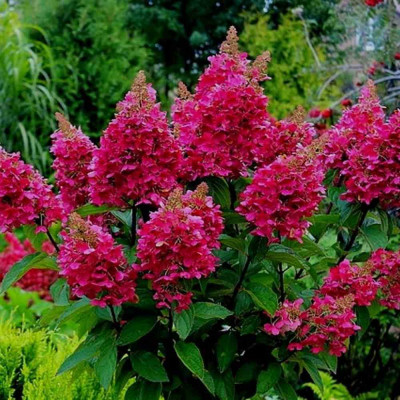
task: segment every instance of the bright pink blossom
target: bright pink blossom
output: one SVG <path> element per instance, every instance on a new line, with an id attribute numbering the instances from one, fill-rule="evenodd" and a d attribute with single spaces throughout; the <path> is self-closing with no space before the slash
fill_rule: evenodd
<path id="1" fill-rule="evenodd" d="M 203 183 L 194 192 L 189 191 L 183 195 L 181 189 L 176 189 L 158 211 L 152 213 L 149 221 L 142 224 L 138 232 L 139 236 L 137 254 L 141 264 L 136 265 L 136 270 L 142 273 L 144 278 L 151 280 L 152 286 L 156 293 L 154 297 L 160 307 L 170 307 L 174 304 L 178 312 L 189 307 L 192 294 L 184 290 L 182 282 L 189 279 L 199 279 L 207 276 L 215 270 L 217 259 L 212 253 L 213 249 L 218 249 L 220 245 L 218 238 L 223 229 L 222 218 L 219 206 L 214 205 L 212 198 L 206 195 L 207 191 L 207 185 Z"/>
<path id="2" fill-rule="evenodd" d="M 274 316 L 274 322 L 265 324 L 263 329 L 268 333 L 274 335 L 284 334 L 287 332 L 294 332 L 301 326 L 302 322 L 301 315 L 304 312 L 301 310 L 301 306 L 303 303 L 303 299 L 298 299 L 292 302 L 285 300 L 280 308 L 276 312 Z"/>
<path id="3" fill-rule="evenodd" d="M 257 146 L 262 145 L 265 151 L 269 154 L 271 141 L 269 137 L 270 131 L 269 115 L 266 110 L 268 100 L 258 82 L 268 78 L 265 74 L 266 64 L 269 60 L 269 54 L 266 53 L 259 57 L 251 64 L 246 53 L 239 53 L 236 32 L 232 27 L 228 32 L 227 41 L 222 44 L 220 53 L 209 58 L 210 65 L 201 76 L 193 97 L 181 83 L 180 88 L 181 98 L 176 100 L 172 110 L 174 129 L 180 144 L 184 151 L 184 178 L 190 180 L 211 175 L 215 176 L 235 178 L 247 174 L 247 169 L 257 157 Z"/>
<path id="4" fill-rule="evenodd" d="M 27 291 L 37 291 L 40 297 L 47 300 L 52 300 L 49 291 L 50 286 L 54 283 L 58 276 L 58 272 L 53 270 L 36 269 L 32 268 L 19 280 L 17 281 L 15 285 Z M 3 280 L 4 276 L 15 263 L 21 260 L 26 256 L 35 252 L 35 251 L 30 242 L 26 239 L 22 244 L 13 233 L 7 232 L 5 235 L 5 240 L 7 243 L 7 247 L 0 254 L 0 281 Z M 45 241 L 42 246 L 43 251 L 49 254 L 53 254 L 55 250 L 49 241 Z"/>
<path id="5" fill-rule="evenodd" d="M 100 227 L 82 219 L 78 214 L 74 213 L 70 216 L 67 230 L 61 233 L 64 240 L 58 255 L 58 262 L 61 269 L 60 275 L 65 276 L 72 289 L 72 294 L 79 297 L 85 296 L 91 299 L 92 304 L 102 307 L 109 305 L 120 305 L 125 302 L 136 302 L 137 298 L 135 293 L 136 279 L 136 272 L 132 267 L 128 266 L 121 245 L 116 245 L 112 236 Z"/>
<path id="6" fill-rule="evenodd" d="M 56 112 L 56 117 L 59 122 L 59 129 L 51 135 L 53 142 L 51 150 L 55 157 L 53 165 L 55 172 L 56 183 L 60 190 L 60 197 L 63 203 L 65 209 L 68 213 L 81 206 L 89 202 L 89 178 L 88 180 L 89 167 L 95 147 L 88 137 L 83 134 L 81 130 L 74 127 L 60 114 Z"/>
<path id="7" fill-rule="evenodd" d="M 380 284 L 373 278 L 371 269 L 368 263 L 363 266 L 352 265 L 349 260 L 344 260 L 337 266 L 330 269 L 329 274 L 325 279 L 324 283 L 320 289 L 321 293 L 328 295 L 334 298 L 344 297 L 349 294 L 353 294 L 355 304 L 361 306 L 369 306 L 376 296 Z"/>
<path id="8" fill-rule="evenodd" d="M 272 164 L 257 170 L 252 181 L 240 196 L 241 201 L 236 210 L 255 226 L 253 234 L 266 237 L 272 242 L 277 241 L 276 234 L 300 241 L 305 231 L 310 224 L 306 218 L 311 216 L 318 206 L 324 195 L 324 188 L 322 184 L 324 173 L 320 164 L 314 159 L 307 158 L 307 151 L 295 155 L 286 157 L 278 157 Z"/>
<path id="9" fill-rule="evenodd" d="M 108 126 L 101 139 L 99 149 L 94 150 L 93 162 L 90 167 L 91 195 L 93 203 L 97 205 L 106 204 L 122 207 L 127 206 L 127 202 L 159 204 L 162 198 L 166 197 L 177 184 L 176 179 L 181 165 L 181 154 L 177 144 L 169 129 L 165 112 L 160 111 L 160 105 L 155 103 L 157 94 L 150 84 L 146 84 L 144 73 L 140 72 L 136 78 L 131 90 L 118 105 L 118 113 Z"/>
<path id="10" fill-rule="evenodd" d="M 381 304 L 392 309 L 400 310 L 400 251 L 395 252 L 381 249 L 377 249 L 371 256 L 369 262 L 372 269 L 378 274 L 377 279 L 380 285 L 381 298 L 380 299 Z"/>
<path id="11" fill-rule="evenodd" d="M 63 210 L 60 203 L 52 191 L 51 187 L 43 177 L 31 166 L 23 162 L 18 153 L 7 153 L 4 149 L 0 148 L 0 233 L 22 225 L 36 223 L 40 226 L 37 230 L 45 230 L 44 226 L 49 226 L 52 222 L 64 219 Z"/>

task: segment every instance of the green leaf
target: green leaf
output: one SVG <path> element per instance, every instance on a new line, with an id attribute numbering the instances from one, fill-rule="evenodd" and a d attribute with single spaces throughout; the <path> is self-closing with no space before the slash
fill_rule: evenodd
<path id="1" fill-rule="evenodd" d="M 357 325 L 358 325 L 362 328 L 360 332 L 359 330 L 359 335 L 364 335 L 370 323 L 370 317 L 369 312 L 367 307 L 362 307 L 358 306 L 355 308 L 357 319 Z"/>
<path id="2" fill-rule="evenodd" d="M 160 383 L 155 383 L 144 381 L 136 382 L 128 389 L 125 395 L 125 400 L 160 400 L 161 396 L 162 386 Z"/>
<path id="3" fill-rule="evenodd" d="M 116 218 L 130 229 L 131 229 L 132 223 L 132 209 L 127 209 L 129 210 L 121 211 L 117 210 L 111 211 L 111 214 L 116 217 Z"/>
<path id="4" fill-rule="evenodd" d="M 298 255 L 294 253 L 291 249 L 279 245 L 275 246 L 268 251 L 265 258 L 271 261 L 279 263 L 284 263 L 288 265 L 293 266 L 297 268 L 308 268 L 308 265 L 305 260 Z"/>
<path id="5" fill-rule="evenodd" d="M 322 379 L 318 370 L 314 363 L 310 360 L 306 358 L 302 358 L 301 363 L 304 367 L 310 376 L 313 381 L 318 387 L 322 392 L 323 390 L 323 384 Z"/>
<path id="6" fill-rule="evenodd" d="M 274 362 L 269 364 L 266 370 L 261 371 L 258 377 L 257 382 L 257 393 L 262 394 L 267 392 L 278 382 L 280 377 L 282 373 L 282 369 L 280 364 Z"/>
<path id="7" fill-rule="evenodd" d="M 233 249 L 237 250 L 245 255 L 246 251 L 246 244 L 244 240 L 245 239 L 231 237 L 225 234 L 221 234 L 219 238 L 219 241 L 226 246 Z"/>
<path id="8" fill-rule="evenodd" d="M 320 356 L 325 363 L 328 370 L 336 374 L 337 370 L 338 358 L 326 352 L 322 352 L 321 351 Z"/>
<path id="9" fill-rule="evenodd" d="M 85 297 L 77 301 L 70 303 L 60 316 L 57 321 L 57 325 L 59 325 L 63 322 L 65 322 L 75 318 L 77 315 L 86 314 L 90 311 L 94 309 L 93 308 L 90 304 L 90 300 Z"/>
<path id="10" fill-rule="evenodd" d="M 173 315 L 174 324 L 180 339 L 185 340 L 189 335 L 193 326 L 194 320 L 194 311 L 192 307 L 188 308 L 190 309 L 184 310 L 179 313 L 174 312 Z"/>
<path id="11" fill-rule="evenodd" d="M 79 214 L 80 216 L 85 217 L 92 215 L 96 215 L 105 213 L 115 209 L 114 207 L 110 207 L 106 205 L 98 206 L 96 206 L 91 204 L 87 204 L 82 206 L 75 210 L 75 212 Z"/>
<path id="12" fill-rule="evenodd" d="M 55 259 L 52 258 L 45 253 L 35 253 L 26 256 L 20 261 L 14 264 L 5 276 L 2 282 L 0 290 L 0 295 L 2 294 L 16 282 L 26 273 L 31 269 L 45 269 L 58 270 L 58 268 Z"/>
<path id="13" fill-rule="evenodd" d="M 215 384 L 215 392 L 219 399 L 224 400 L 231 400 L 235 398 L 235 384 L 231 370 L 229 370 L 222 374 L 214 373 L 213 376 Z"/>
<path id="14" fill-rule="evenodd" d="M 283 400 L 297 400 L 297 395 L 295 391 L 292 386 L 286 379 L 282 378 L 276 385 L 276 388 Z"/>
<path id="15" fill-rule="evenodd" d="M 250 362 L 242 365 L 240 367 L 237 372 L 235 377 L 235 381 L 237 384 L 246 383 L 256 379 L 258 370 L 259 368 L 256 362 Z"/>
<path id="16" fill-rule="evenodd" d="M 205 371 L 204 376 L 201 380 L 201 377 L 200 379 L 209 392 L 214 395 L 215 393 L 215 386 L 213 378 L 210 373 L 206 370 Z"/>
<path id="17" fill-rule="evenodd" d="M 231 205 L 230 193 L 228 184 L 224 179 L 212 177 L 210 177 L 205 180 L 209 188 L 210 194 L 213 198 L 216 204 L 220 205 L 222 209 L 229 209 Z"/>
<path id="18" fill-rule="evenodd" d="M 245 218 L 241 215 L 233 211 L 225 211 L 224 213 L 223 211 L 223 216 L 225 225 L 231 225 L 235 224 L 246 223 L 247 222 Z"/>
<path id="19" fill-rule="evenodd" d="M 265 238 L 258 236 L 253 236 L 251 239 L 248 252 L 250 257 L 252 261 L 260 261 L 265 258 L 266 255 L 268 251 L 268 240 Z"/>
<path id="20" fill-rule="evenodd" d="M 147 334 L 152 330 L 156 323 L 156 316 L 137 316 L 132 318 L 123 328 L 119 337 L 118 341 L 118 345 L 124 345 L 132 343 L 138 340 Z"/>
<path id="21" fill-rule="evenodd" d="M 229 316 L 233 314 L 233 313 L 224 307 L 219 304 L 207 302 L 197 302 L 193 306 L 194 313 L 196 317 L 207 320 L 208 319 L 224 319 Z"/>
<path id="22" fill-rule="evenodd" d="M 205 371 L 203 360 L 200 352 L 198 348 L 194 343 L 178 341 L 174 346 L 176 353 L 179 358 L 188 370 L 192 372 L 194 375 L 200 379 L 204 379 Z"/>
<path id="23" fill-rule="evenodd" d="M 381 225 L 377 224 L 373 224 L 362 228 L 361 232 L 368 243 L 372 251 L 376 250 L 379 248 L 384 248 L 387 246 L 388 242 L 388 238 L 386 234 L 381 230 Z"/>
<path id="24" fill-rule="evenodd" d="M 167 374 L 158 357 L 152 353 L 144 351 L 135 351 L 130 357 L 132 364 L 134 370 L 142 377 L 151 382 L 168 382 L 168 378 Z"/>
<path id="25" fill-rule="evenodd" d="M 278 300 L 276 295 L 270 288 L 259 283 L 249 283 L 246 287 L 246 291 L 251 297 L 253 301 L 257 306 L 266 311 L 271 315 L 275 314 L 278 304 Z"/>
<path id="26" fill-rule="evenodd" d="M 67 283 L 65 279 L 59 279 L 53 283 L 50 288 L 50 293 L 53 299 L 55 305 L 60 306 L 65 306 L 69 305 L 70 291 L 69 285 Z"/>
<path id="27" fill-rule="evenodd" d="M 219 339 L 216 346 L 216 352 L 219 369 L 222 374 L 231 364 L 235 357 L 237 350 L 238 345 L 236 337 L 232 334 L 223 334 Z"/>
<path id="28" fill-rule="evenodd" d="M 97 360 L 94 365 L 94 370 L 102 386 L 107 390 L 110 385 L 116 369 L 117 363 L 117 349 L 116 345 L 115 340 L 106 340 L 101 347 L 99 356 Z"/>

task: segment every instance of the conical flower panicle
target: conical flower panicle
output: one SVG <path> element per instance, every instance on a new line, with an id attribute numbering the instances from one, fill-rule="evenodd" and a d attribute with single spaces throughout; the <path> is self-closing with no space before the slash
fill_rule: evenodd
<path id="1" fill-rule="evenodd" d="M 51 151 L 55 157 L 54 166 L 56 183 L 60 190 L 60 196 L 66 212 L 70 212 L 79 207 L 89 202 L 90 198 L 89 193 L 89 166 L 92 159 L 95 146 L 86 135 L 83 134 L 80 128 L 78 129 L 70 124 L 68 120 L 60 113 L 56 113 L 56 117 L 59 123 L 59 129 L 52 134 L 52 144 Z"/>
<path id="2" fill-rule="evenodd" d="M 209 58 L 210 65 L 201 76 L 193 97 L 186 91 L 179 90 L 183 97 L 176 100 L 172 110 L 174 128 L 178 141 L 184 152 L 184 179 L 191 180 L 211 175 L 222 177 L 236 178 L 247 173 L 247 168 L 254 163 L 254 155 L 255 144 L 261 140 L 267 142 L 269 130 L 269 116 L 266 110 L 268 100 L 258 82 L 267 78 L 265 72 L 269 56 L 260 57 L 252 65 L 247 58 L 247 54 L 239 52 L 237 44 L 238 40 L 235 29 L 231 28 L 219 54 Z"/>
<path id="3" fill-rule="evenodd" d="M 90 190 L 93 203 L 97 205 L 105 204 L 123 207 L 131 200 L 135 203 L 149 203 L 158 205 L 177 184 L 176 180 L 181 164 L 181 153 L 175 140 L 169 130 L 165 112 L 160 111 L 160 105 L 155 103 L 155 92 L 151 85 L 146 83 L 144 73 L 139 73 L 133 85 L 132 89 L 118 105 L 118 112 L 105 131 L 100 142 L 100 148 L 94 150 L 93 161 L 90 167 Z"/>
<path id="4" fill-rule="evenodd" d="M 218 206 L 214 205 L 212 198 L 206 195 L 208 186 L 202 183 L 194 192 L 190 191 L 184 194 L 181 189 L 176 189 L 170 196 L 165 204 L 157 211 L 151 214 L 150 220 L 142 225 L 138 232 L 139 236 L 137 254 L 141 264 L 135 266 L 137 271 L 143 274 L 143 278 L 151 280 L 153 289 L 156 293 L 154 297 L 160 307 L 170 307 L 174 305 L 177 311 L 185 309 L 190 305 L 191 293 L 184 290 L 181 281 L 189 279 L 199 279 L 207 276 L 215 270 L 217 259 L 211 251 L 220 247 L 218 239 L 223 229 L 222 216 Z"/>
<path id="5" fill-rule="evenodd" d="M 103 230 L 102 227 L 93 224 L 89 221 L 83 220 L 78 214 L 72 213 L 67 228 L 61 234 L 64 240 L 58 255 L 58 262 L 61 269 L 60 275 L 64 276 L 71 287 L 74 295 L 80 297 L 85 296 L 91 299 L 92 304 L 102 307 L 109 305 L 120 305 L 125 302 L 136 302 L 137 298 L 135 293 L 136 281 L 136 273 L 133 268 L 127 265 L 127 261 L 123 253 L 122 246 L 116 245 L 111 235 Z"/>
<path id="6" fill-rule="evenodd" d="M 8 153 L 0 147 L 0 232 L 8 231 L 23 225 L 37 223 L 39 231 L 43 230 L 55 221 L 64 219 L 64 212 L 62 207 L 52 190 L 52 188 L 42 176 L 31 166 L 25 163 L 20 159 L 20 155 L 16 153 Z"/>

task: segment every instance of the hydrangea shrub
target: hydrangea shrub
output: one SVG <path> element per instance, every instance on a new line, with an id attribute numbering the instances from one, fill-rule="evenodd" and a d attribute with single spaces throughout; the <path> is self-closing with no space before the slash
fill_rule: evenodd
<path id="1" fill-rule="evenodd" d="M 348 104 L 337 124 L 322 129 L 306 121 L 301 106 L 281 122 L 268 114 L 268 99 L 258 82 L 267 79 L 268 52 L 251 62 L 239 49 L 235 28 L 230 29 L 226 39 L 199 81 L 192 95 L 182 83 L 169 120 L 156 101 L 156 93 L 140 72 L 97 146 L 58 113 L 59 129 L 52 135 L 56 190 L 18 155 L 0 149 L 0 230 L 6 233 L 7 246 L 0 260 L 3 275 L 2 293 L 16 282 L 24 288 L 35 270 L 48 275 L 43 285 L 55 303 L 48 317 L 60 324 L 67 319 L 83 320 L 88 335 L 79 348 L 61 366 L 59 373 L 76 368 L 93 368 L 104 388 L 113 383 L 121 388 L 133 377 L 125 399 L 154 399 L 217 398 L 221 400 L 259 398 L 267 394 L 277 394 L 286 399 L 294 399 L 299 383 L 310 378 L 321 387 L 320 370 L 336 372 L 337 358 L 347 352 L 350 343 L 365 325 L 365 318 L 373 318 L 380 309 L 400 310 L 400 254 L 393 211 L 400 205 L 400 111 L 386 117 L 371 81 L 362 90 L 357 104 Z M 11 233 L 16 229 L 28 233 L 32 244 L 22 243 Z"/>

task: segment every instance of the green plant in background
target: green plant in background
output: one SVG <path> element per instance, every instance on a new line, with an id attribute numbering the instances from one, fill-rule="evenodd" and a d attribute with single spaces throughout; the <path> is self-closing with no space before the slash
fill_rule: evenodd
<path id="1" fill-rule="evenodd" d="M 268 109 L 274 116 L 281 118 L 293 110 L 297 105 L 302 104 L 307 108 L 313 107 L 318 100 L 318 104 L 327 105 L 329 99 L 336 99 L 340 92 L 336 87 L 332 86 L 330 91 L 325 93 L 324 99 L 318 99 L 318 91 L 324 80 L 324 75 L 321 66 L 325 59 L 325 55 L 322 46 L 313 47 L 308 36 L 307 27 L 304 26 L 305 22 L 293 15 L 288 14 L 281 17 L 280 24 L 275 28 L 270 21 L 270 17 L 265 14 L 245 14 L 245 23 L 241 39 L 243 46 L 252 57 L 260 53 L 261 49 L 268 48 L 273 60 L 268 69 L 268 75 L 273 79 L 265 85 L 270 100 Z"/>
<path id="2" fill-rule="evenodd" d="M 43 330 L 19 329 L 14 327 L 9 323 L 1 323 L 0 328 L 0 399 L 5 400 L 13 399 L 32 400 L 84 400 L 116 400 L 123 398 L 115 394 L 112 387 L 106 392 L 101 386 L 93 374 L 87 371 L 79 371 L 74 375 L 71 371 L 55 377 L 58 368 L 64 359 L 75 350 L 79 343 L 78 337 L 69 337 L 49 331 Z"/>
<path id="3" fill-rule="evenodd" d="M 47 141 L 48 134 L 55 128 L 53 115 L 54 111 L 64 107 L 56 94 L 53 80 L 54 68 L 53 56 L 50 49 L 47 45 L 44 31 L 38 26 L 23 23 L 17 13 L 5 2 L 0 0 L 0 141 L 8 150 L 21 151 L 24 158 L 32 163 L 42 171 L 46 170 L 49 158 L 47 152 L 43 147 L 43 143 Z M 29 37 L 33 32 L 40 40 L 34 40 Z"/>
<path id="4" fill-rule="evenodd" d="M 136 72 L 150 64 L 151 52 L 145 46 L 143 38 L 126 25 L 129 2 L 124 0 L 30 0 L 22 2 L 20 8 L 24 21 L 38 25 L 47 32 L 50 45 L 54 54 L 56 75 L 54 85 L 67 107 L 70 119 L 90 135 L 99 136 L 107 121 L 112 117 L 115 104 L 128 89 Z"/>

